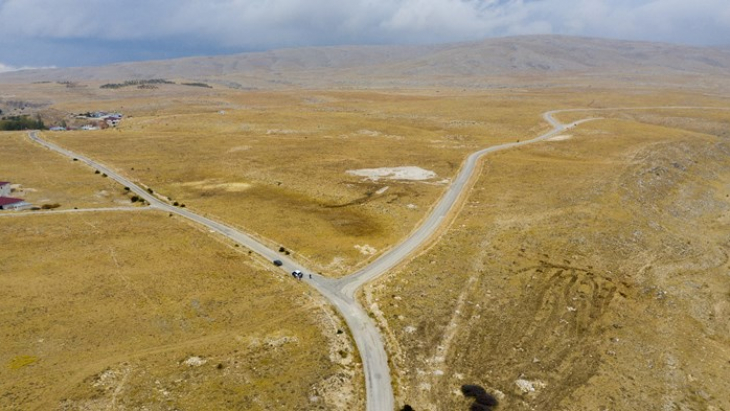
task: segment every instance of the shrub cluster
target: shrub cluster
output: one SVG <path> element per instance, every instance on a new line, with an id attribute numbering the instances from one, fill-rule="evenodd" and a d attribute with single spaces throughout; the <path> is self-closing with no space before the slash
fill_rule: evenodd
<path id="1" fill-rule="evenodd" d="M 100 88 L 107 89 L 118 89 L 123 87 L 136 86 L 140 86 L 158 84 L 175 84 L 175 82 L 170 81 L 163 79 L 152 79 L 148 80 L 128 80 L 122 83 L 109 83 L 101 85 Z"/>
<path id="2" fill-rule="evenodd" d="M 0 131 L 36 130 L 43 130 L 47 128 L 39 115 L 34 119 L 26 115 L 21 115 L 19 116 L 11 116 L 5 117 L 0 120 Z"/>
<path id="3" fill-rule="evenodd" d="M 198 87 L 211 88 L 213 87 L 208 84 L 200 82 L 190 82 L 188 83 L 181 83 L 181 85 Z"/>
<path id="4" fill-rule="evenodd" d="M 470 411 L 491 411 L 492 407 L 499 405 L 497 399 L 487 392 L 483 387 L 476 385 L 462 385 L 461 390 L 465 397 L 474 398 L 474 403 L 470 406 Z"/>

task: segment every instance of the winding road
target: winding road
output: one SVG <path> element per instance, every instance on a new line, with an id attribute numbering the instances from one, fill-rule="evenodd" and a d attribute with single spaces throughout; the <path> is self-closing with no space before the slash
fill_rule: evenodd
<path id="1" fill-rule="evenodd" d="M 356 291 L 366 283 L 380 276 L 400 263 L 433 238 L 439 229 L 448 221 L 453 208 L 468 192 L 464 190 L 473 180 L 475 169 L 481 157 L 490 153 L 517 147 L 548 139 L 565 130 L 592 119 L 586 119 L 563 125 L 552 116 L 564 109 L 543 113 L 543 118 L 552 126 L 552 130 L 532 139 L 497 145 L 475 152 L 468 157 L 455 179 L 421 225 L 405 240 L 382 255 L 367 266 L 348 276 L 338 279 L 332 279 L 315 274 L 308 282 L 337 308 L 347 323 L 361 356 L 366 383 L 366 411 L 386 411 L 395 409 L 394 398 L 387 356 L 379 330 L 367 313 L 355 298 Z M 181 216 L 204 226 L 244 246 L 270 261 L 277 259 L 284 263 L 280 268 L 288 273 L 297 269 L 307 273 L 315 272 L 269 248 L 250 236 L 231 227 L 188 210 L 165 203 L 149 192 L 106 166 L 40 138 L 35 130 L 28 135 L 35 142 L 68 157 L 84 163 L 115 180 L 149 203 L 150 207 Z"/>

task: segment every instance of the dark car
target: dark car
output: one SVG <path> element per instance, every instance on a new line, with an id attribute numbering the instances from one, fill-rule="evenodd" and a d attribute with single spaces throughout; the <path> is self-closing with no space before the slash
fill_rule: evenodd
<path id="1" fill-rule="evenodd" d="M 273 264 L 278 267 L 282 266 L 283 264 L 283 262 L 282 261 L 277 259 L 278 260 L 273 260 Z"/>

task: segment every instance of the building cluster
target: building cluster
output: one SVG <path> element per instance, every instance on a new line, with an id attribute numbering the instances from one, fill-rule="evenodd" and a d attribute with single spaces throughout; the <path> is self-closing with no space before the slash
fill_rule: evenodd
<path id="1" fill-rule="evenodd" d="M 0 210 L 20 210 L 27 209 L 32 207 L 32 205 L 22 199 L 10 197 L 11 191 L 11 186 L 10 182 L 6 182 L 0 181 Z"/>
<path id="2" fill-rule="evenodd" d="M 84 130 L 97 130 L 112 127 L 116 127 L 123 118 L 123 114 L 119 113 L 109 113 L 101 111 L 97 111 L 95 112 L 89 112 L 82 114 L 76 115 L 75 118 L 81 120 L 89 120 L 91 124 L 87 124 L 77 129 Z M 58 126 L 50 128 L 50 131 L 64 131 L 73 129 L 74 128 Z"/>

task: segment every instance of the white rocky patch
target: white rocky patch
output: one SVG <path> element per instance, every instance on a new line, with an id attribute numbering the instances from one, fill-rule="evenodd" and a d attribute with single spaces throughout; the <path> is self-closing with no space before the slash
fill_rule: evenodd
<path id="1" fill-rule="evenodd" d="M 360 251 L 361 254 L 366 255 L 372 255 L 376 253 L 377 249 L 371 246 L 366 244 L 367 245 L 356 245 L 353 247 Z"/>
<path id="2" fill-rule="evenodd" d="M 546 384 L 540 381 L 531 381 L 524 379 L 519 379 L 514 382 L 520 390 L 524 393 L 534 392 L 538 389 L 545 388 Z"/>
<path id="3" fill-rule="evenodd" d="M 352 175 L 364 177 L 371 180 L 376 181 L 380 179 L 400 180 L 421 181 L 428 180 L 436 177 L 436 173 L 432 171 L 423 169 L 416 166 L 403 166 L 401 167 L 364 169 L 352 170 L 348 170 L 347 173 Z"/>
<path id="4" fill-rule="evenodd" d="M 191 367 L 198 367 L 204 365 L 208 361 L 200 357 L 195 356 L 191 356 L 193 357 L 190 357 L 184 361 L 184 364 Z"/>
<path id="5" fill-rule="evenodd" d="M 376 191 L 376 194 L 379 195 L 380 195 L 386 192 L 389 188 L 389 186 L 386 186 Z"/>

